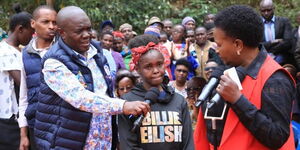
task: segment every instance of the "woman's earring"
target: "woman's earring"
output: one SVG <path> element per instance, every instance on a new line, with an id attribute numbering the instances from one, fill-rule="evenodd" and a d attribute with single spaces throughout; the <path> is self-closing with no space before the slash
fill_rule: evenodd
<path id="1" fill-rule="evenodd" d="M 240 51 L 237 51 L 237 55 L 240 55 Z"/>

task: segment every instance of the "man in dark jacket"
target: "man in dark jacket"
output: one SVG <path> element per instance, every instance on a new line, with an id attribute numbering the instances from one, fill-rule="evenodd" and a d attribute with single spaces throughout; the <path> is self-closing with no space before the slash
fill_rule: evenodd
<path id="1" fill-rule="evenodd" d="M 274 7 L 272 0 L 262 0 L 260 4 L 260 11 L 264 24 L 264 37 L 262 43 L 268 52 L 269 54 L 273 55 L 273 57 L 278 63 L 282 65 L 288 63 L 292 63 L 293 58 L 292 45 L 292 28 L 290 23 L 288 19 L 284 17 L 282 17 L 274 16 L 275 5 Z"/>
<path id="2" fill-rule="evenodd" d="M 298 25 L 297 27 L 296 25 L 296 29 L 295 27 L 292 33 L 294 34 L 292 34 L 293 36 L 293 51 L 295 51 L 295 57 L 298 69 L 299 71 L 300 67 L 300 11 L 299 11 L 296 16 L 296 21 Z"/>

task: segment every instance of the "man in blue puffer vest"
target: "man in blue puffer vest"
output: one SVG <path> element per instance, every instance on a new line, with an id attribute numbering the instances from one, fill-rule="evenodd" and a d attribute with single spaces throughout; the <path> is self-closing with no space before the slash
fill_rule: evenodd
<path id="1" fill-rule="evenodd" d="M 90 20 L 84 11 L 78 7 L 74 6 L 68 6 L 59 11 L 57 18 L 57 24 L 59 28 L 60 39 L 51 47 L 42 60 L 42 66 L 41 83 L 37 109 L 34 134 L 36 139 L 36 145 L 38 149 L 70 149 L 74 150 L 79 149 L 111 149 L 112 136 L 111 121 L 111 116 L 123 113 L 128 115 L 130 114 L 137 115 L 143 113 L 144 115 L 151 109 L 147 103 L 137 101 L 129 102 L 116 98 L 111 98 L 112 94 L 112 84 L 109 66 L 106 59 L 103 55 L 102 51 L 98 44 L 91 42 L 91 24 Z"/>
<path id="2" fill-rule="evenodd" d="M 35 30 L 35 36 L 30 42 L 22 51 L 22 57 L 23 67 L 21 73 L 20 95 L 19 104 L 19 116 L 18 120 L 19 126 L 21 130 L 20 150 L 28 149 L 29 145 L 31 150 L 35 150 L 34 138 L 33 133 L 35 118 L 36 106 L 38 99 L 39 88 L 40 84 L 41 62 L 42 58 L 49 48 L 54 42 L 54 38 L 56 34 L 57 27 L 56 22 L 56 17 L 57 13 L 53 8 L 46 5 L 43 5 L 36 8 L 33 13 L 33 19 L 31 25 Z M 29 130 L 29 136 L 27 135 Z"/>

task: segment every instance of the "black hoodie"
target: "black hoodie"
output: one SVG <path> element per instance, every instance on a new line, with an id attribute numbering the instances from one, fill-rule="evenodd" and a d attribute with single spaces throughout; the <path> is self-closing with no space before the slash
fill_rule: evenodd
<path id="1" fill-rule="evenodd" d="M 133 123 L 136 118 L 125 115 L 119 115 L 118 122 L 120 142 L 120 150 L 157 150 L 161 149 L 166 150 L 194 150 L 193 133 L 191 123 L 190 115 L 188 110 L 187 103 L 183 97 L 179 94 L 175 93 L 173 89 L 167 86 L 163 86 L 164 92 L 161 92 L 157 103 L 151 105 L 151 112 L 145 117 L 141 126 L 136 133 L 131 133 L 130 131 L 133 126 Z M 130 101 L 144 101 L 144 97 L 147 92 L 142 85 L 143 84 L 139 84 L 135 87 L 128 93 L 123 96 L 123 99 Z"/>

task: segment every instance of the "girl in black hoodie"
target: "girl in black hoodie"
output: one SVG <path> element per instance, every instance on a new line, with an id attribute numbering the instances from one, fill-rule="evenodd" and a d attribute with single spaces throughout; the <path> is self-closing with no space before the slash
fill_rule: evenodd
<path id="1" fill-rule="evenodd" d="M 144 101 L 144 96 L 151 87 L 155 87 L 159 89 L 160 93 L 156 103 L 151 105 L 151 111 L 145 117 L 140 127 L 133 133 L 130 131 L 136 118 L 131 116 L 119 115 L 118 121 L 120 144 L 120 150 L 159 150 L 159 148 L 166 150 L 194 150 L 193 136 L 190 116 L 186 102 L 184 98 L 169 87 L 163 84 L 163 80 L 165 72 L 164 62 L 164 58 L 161 52 L 161 46 L 151 42 L 145 46 L 141 46 L 136 48 L 132 48 L 132 64 L 135 70 L 139 73 L 142 80 L 142 83 L 137 84 L 131 91 L 123 96 L 123 98 L 129 101 L 137 100 Z M 143 37 L 136 37 L 136 38 L 144 38 Z M 134 41 L 139 41 L 138 39 Z"/>

